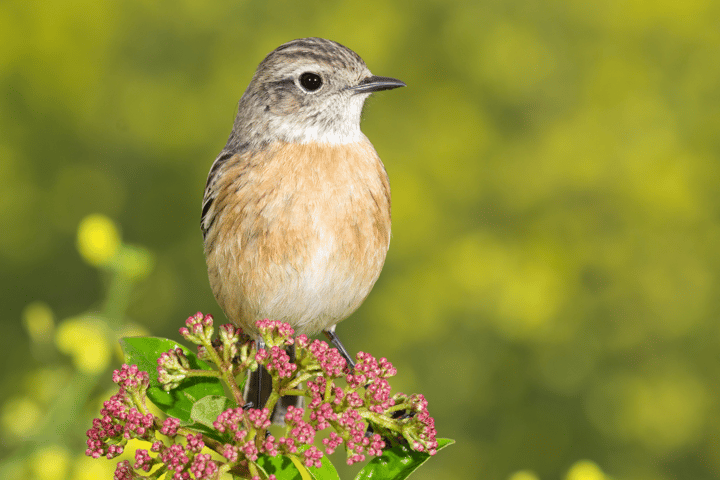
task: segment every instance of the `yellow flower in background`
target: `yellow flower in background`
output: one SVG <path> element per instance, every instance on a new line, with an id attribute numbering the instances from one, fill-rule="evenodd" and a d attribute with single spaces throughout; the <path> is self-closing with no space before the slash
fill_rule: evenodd
<path id="1" fill-rule="evenodd" d="M 105 324 L 100 320 L 86 317 L 68 319 L 60 323 L 57 330 L 55 341 L 59 350 L 71 356 L 76 369 L 88 374 L 98 374 L 105 370 L 110 360 L 111 350 L 107 337 Z"/>
<path id="2" fill-rule="evenodd" d="M 116 254 L 121 243 L 121 239 L 119 231 L 116 225 L 111 219 L 104 215 L 98 214 L 93 214 L 85 217 L 79 224 L 77 236 L 77 248 L 83 258 L 90 264 L 96 266 L 106 265 Z"/>
<path id="3" fill-rule="evenodd" d="M 2 412 L 0 415 L 0 420 L 3 431 L 18 437 L 25 438 L 33 435 L 38 424 L 42 416 L 42 407 L 34 400 L 27 397 L 16 397 L 8 400 L 2 407 Z"/>
<path id="4" fill-rule="evenodd" d="M 41 368 L 28 372 L 22 382 L 22 386 L 25 392 L 33 399 L 39 402 L 43 405 L 48 405 L 61 393 L 68 383 L 72 373 L 70 368 L 65 366 L 53 366 L 55 367 Z"/>
<path id="5" fill-rule="evenodd" d="M 78 457 L 77 457 L 73 465 L 73 470 L 72 474 L 69 478 L 73 480 L 87 480 L 108 479 L 112 478 L 116 467 L 117 461 L 113 460 L 99 459 L 95 459 L 83 455 Z"/>
<path id="6" fill-rule="evenodd" d="M 154 260 L 152 254 L 145 248 L 129 245 L 122 245 L 119 255 L 115 258 L 116 262 L 115 266 L 118 270 L 123 272 L 126 276 L 132 279 L 137 280 L 144 278 L 151 272 L 154 265 Z"/>
<path id="7" fill-rule="evenodd" d="M 534 472 L 527 470 L 524 470 L 513 473 L 507 480 L 541 480 Z"/>
<path id="8" fill-rule="evenodd" d="M 39 480 L 61 480 L 67 478 L 67 473 L 70 461 L 68 453 L 64 448 L 58 445 L 51 445 L 36 451 L 33 455 L 33 459 L 31 463 L 31 467 L 34 474 L 32 478 Z"/>
<path id="9" fill-rule="evenodd" d="M 23 324 L 27 331 L 33 342 L 38 343 L 46 343 L 51 339 L 54 328 L 54 316 L 52 311 L 48 305 L 43 302 L 33 302 L 26 306 L 22 313 Z"/>
<path id="10" fill-rule="evenodd" d="M 566 476 L 566 480 L 608 480 L 608 479 L 596 463 L 588 460 L 580 460 L 571 467 Z"/>

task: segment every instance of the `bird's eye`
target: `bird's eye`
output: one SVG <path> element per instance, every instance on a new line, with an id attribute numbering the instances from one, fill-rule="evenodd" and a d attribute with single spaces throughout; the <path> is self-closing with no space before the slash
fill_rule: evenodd
<path id="1" fill-rule="evenodd" d="M 300 76 L 299 80 L 302 87 L 306 90 L 310 92 L 316 91 L 321 87 L 323 82 L 321 77 L 315 73 L 309 72 L 305 72 Z"/>

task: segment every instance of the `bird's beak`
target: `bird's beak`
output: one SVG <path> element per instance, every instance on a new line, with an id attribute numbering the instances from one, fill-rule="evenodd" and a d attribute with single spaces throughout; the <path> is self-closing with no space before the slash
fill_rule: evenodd
<path id="1" fill-rule="evenodd" d="M 383 90 L 387 90 L 406 86 L 406 84 L 400 80 L 388 77 L 375 76 L 371 76 L 362 80 L 356 85 L 348 88 L 355 93 L 370 93 Z"/>

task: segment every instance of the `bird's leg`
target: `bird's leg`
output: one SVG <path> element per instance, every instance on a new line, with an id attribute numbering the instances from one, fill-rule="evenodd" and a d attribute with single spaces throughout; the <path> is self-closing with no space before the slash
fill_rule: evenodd
<path id="1" fill-rule="evenodd" d="M 288 354 L 290 363 L 295 363 L 296 361 L 296 354 L 295 345 L 294 343 L 287 347 L 286 346 L 286 351 Z"/>
<path id="2" fill-rule="evenodd" d="M 346 361 L 351 371 L 354 370 L 355 363 L 334 331 L 334 326 L 324 331 L 323 332 L 332 344 L 334 346 L 335 346 Z"/>
<path id="3" fill-rule="evenodd" d="M 255 385 L 256 389 L 254 393 L 256 393 L 255 398 L 247 399 L 256 405 L 254 408 L 261 409 L 264 407 L 264 401 L 262 393 L 263 387 L 263 378 L 264 368 L 260 365 L 258 365 L 258 370 L 256 371 L 256 375 L 254 375 Z M 256 350 L 265 349 L 266 346 L 264 341 L 261 339 L 256 339 Z"/>

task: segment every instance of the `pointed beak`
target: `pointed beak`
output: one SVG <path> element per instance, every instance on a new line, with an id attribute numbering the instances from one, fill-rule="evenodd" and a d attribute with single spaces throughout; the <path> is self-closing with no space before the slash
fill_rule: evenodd
<path id="1" fill-rule="evenodd" d="M 394 89 L 395 88 L 407 86 L 406 84 L 400 80 L 388 77 L 375 76 L 371 76 L 364 79 L 354 86 L 347 88 L 355 93 L 372 93 L 377 91 Z"/>

